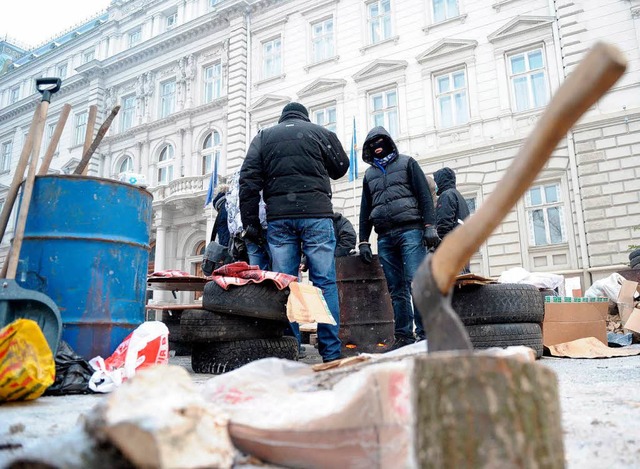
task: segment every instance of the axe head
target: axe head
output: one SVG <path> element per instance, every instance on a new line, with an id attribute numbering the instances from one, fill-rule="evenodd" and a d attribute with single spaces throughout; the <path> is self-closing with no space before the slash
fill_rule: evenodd
<path id="1" fill-rule="evenodd" d="M 469 336 L 457 313 L 452 309 L 451 302 L 452 292 L 450 291 L 445 295 L 439 290 L 432 272 L 432 260 L 433 254 L 429 253 L 415 274 L 412 283 L 412 296 L 422 318 L 427 338 L 428 352 L 463 350 L 469 351 L 473 349 Z"/>

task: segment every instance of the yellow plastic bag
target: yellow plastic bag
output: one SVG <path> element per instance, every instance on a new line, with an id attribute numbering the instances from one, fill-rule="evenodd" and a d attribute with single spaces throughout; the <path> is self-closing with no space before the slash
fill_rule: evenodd
<path id="1" fill-rule="evenodd" d="M 55 377 L 55 363 L 53 355 L 39 326 L 35 321 L 27 319 L 18 319 L 0 330 L 0 402 L 35 399 L 41 396 L 47 388 L 53 384 Z"/>

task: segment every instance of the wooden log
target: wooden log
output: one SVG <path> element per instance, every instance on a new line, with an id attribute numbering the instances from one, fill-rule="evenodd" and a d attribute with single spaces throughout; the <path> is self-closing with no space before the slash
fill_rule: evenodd
<path id="1" fill-rule="evenodd" d="M 92 104 L 89 108 L 89 112 L 83 148 L 83 154 L 87 152 L 90 147 L 93 140 L 93 135 L 97 118 L 97 106 Z M 87 175 L 88 169 L 86 165 L 83 170 L 82 175 Z"/>
<path id="2" fill-rule="evenodd" d="M 46 175 L 48 171 L 51 161 L 55 153 L 63 130 L 69 115 L 72 106 L 68 104 L 64 104 L 61 111 L 59 118 L 44 156 L 41 166 L 38 172 L 38 175 Z"/>
<path id="3" fill-rule="evenodd" d="M 416 358 L 412 384 L 416 416 L 415 429 L 415 454 L 418 467 L 455 468 L 483 468 L 526 467 L 563 468 L 565 461 L 557 380 L 553 371 L 537 363 L 524 363 L 512 358 L 475 355 L 465 353 L 443 352 Z"/>

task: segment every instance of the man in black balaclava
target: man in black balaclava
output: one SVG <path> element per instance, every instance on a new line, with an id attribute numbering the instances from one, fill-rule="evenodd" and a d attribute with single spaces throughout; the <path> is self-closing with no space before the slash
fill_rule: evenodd
<path id="1" fill-rule="evenodd" d="M 392 350 L 425 338 L 425 333 L 419 312 L 412 303 L 411 292 L 411 283 L 415 273 L 426 254 L 427 248 L 436 247 L 439 242 L 435 227 L 434 205 L 424 172 L 413 158 L 399 153 L 393 139 L 383 127 L 376 127 L 369 132 L 363 146 L 362 159 L 372 166 L 365 171 L 360 211 L 359 250 L 361 259 L 366 263 L 371 263 L 373 258 L 369 238 L 372 227 L 378 235 L 378 252 L 393 304 L 395 325 L 395 341 Z"/>

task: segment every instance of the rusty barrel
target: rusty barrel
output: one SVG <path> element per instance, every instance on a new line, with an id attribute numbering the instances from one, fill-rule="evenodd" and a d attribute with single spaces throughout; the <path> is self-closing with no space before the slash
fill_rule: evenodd
<path id="1" fill-rule="evenodd" d="M 336 257 L 336 275 L 340 309 L 340 327 L 339 336 L 342 341 L 343 353 L 349 356 L 358 352 L 372 353 L 385 351 L 388 345 L 393 342 L 394 332 L 394 318 L 392 305 L 382 267 L 376 254 L 372 263 L 368 265 L 362 262 L 358 256 Z"/>
<path id="2" fill-rule="evenodd" d="M 16 280 L 25 288 L 41 291 L 51 298 L 59 307 L 63 324 L 62 338 L 80 355 L 87 359 L 97 356 L 108 357 L 126 336 L 144 321 L 144 310 L 152 212 L 152 195 L 144 189 L 113 180 L 86 176 L 56 175 L 36 177 L 27 220 Z"/>

